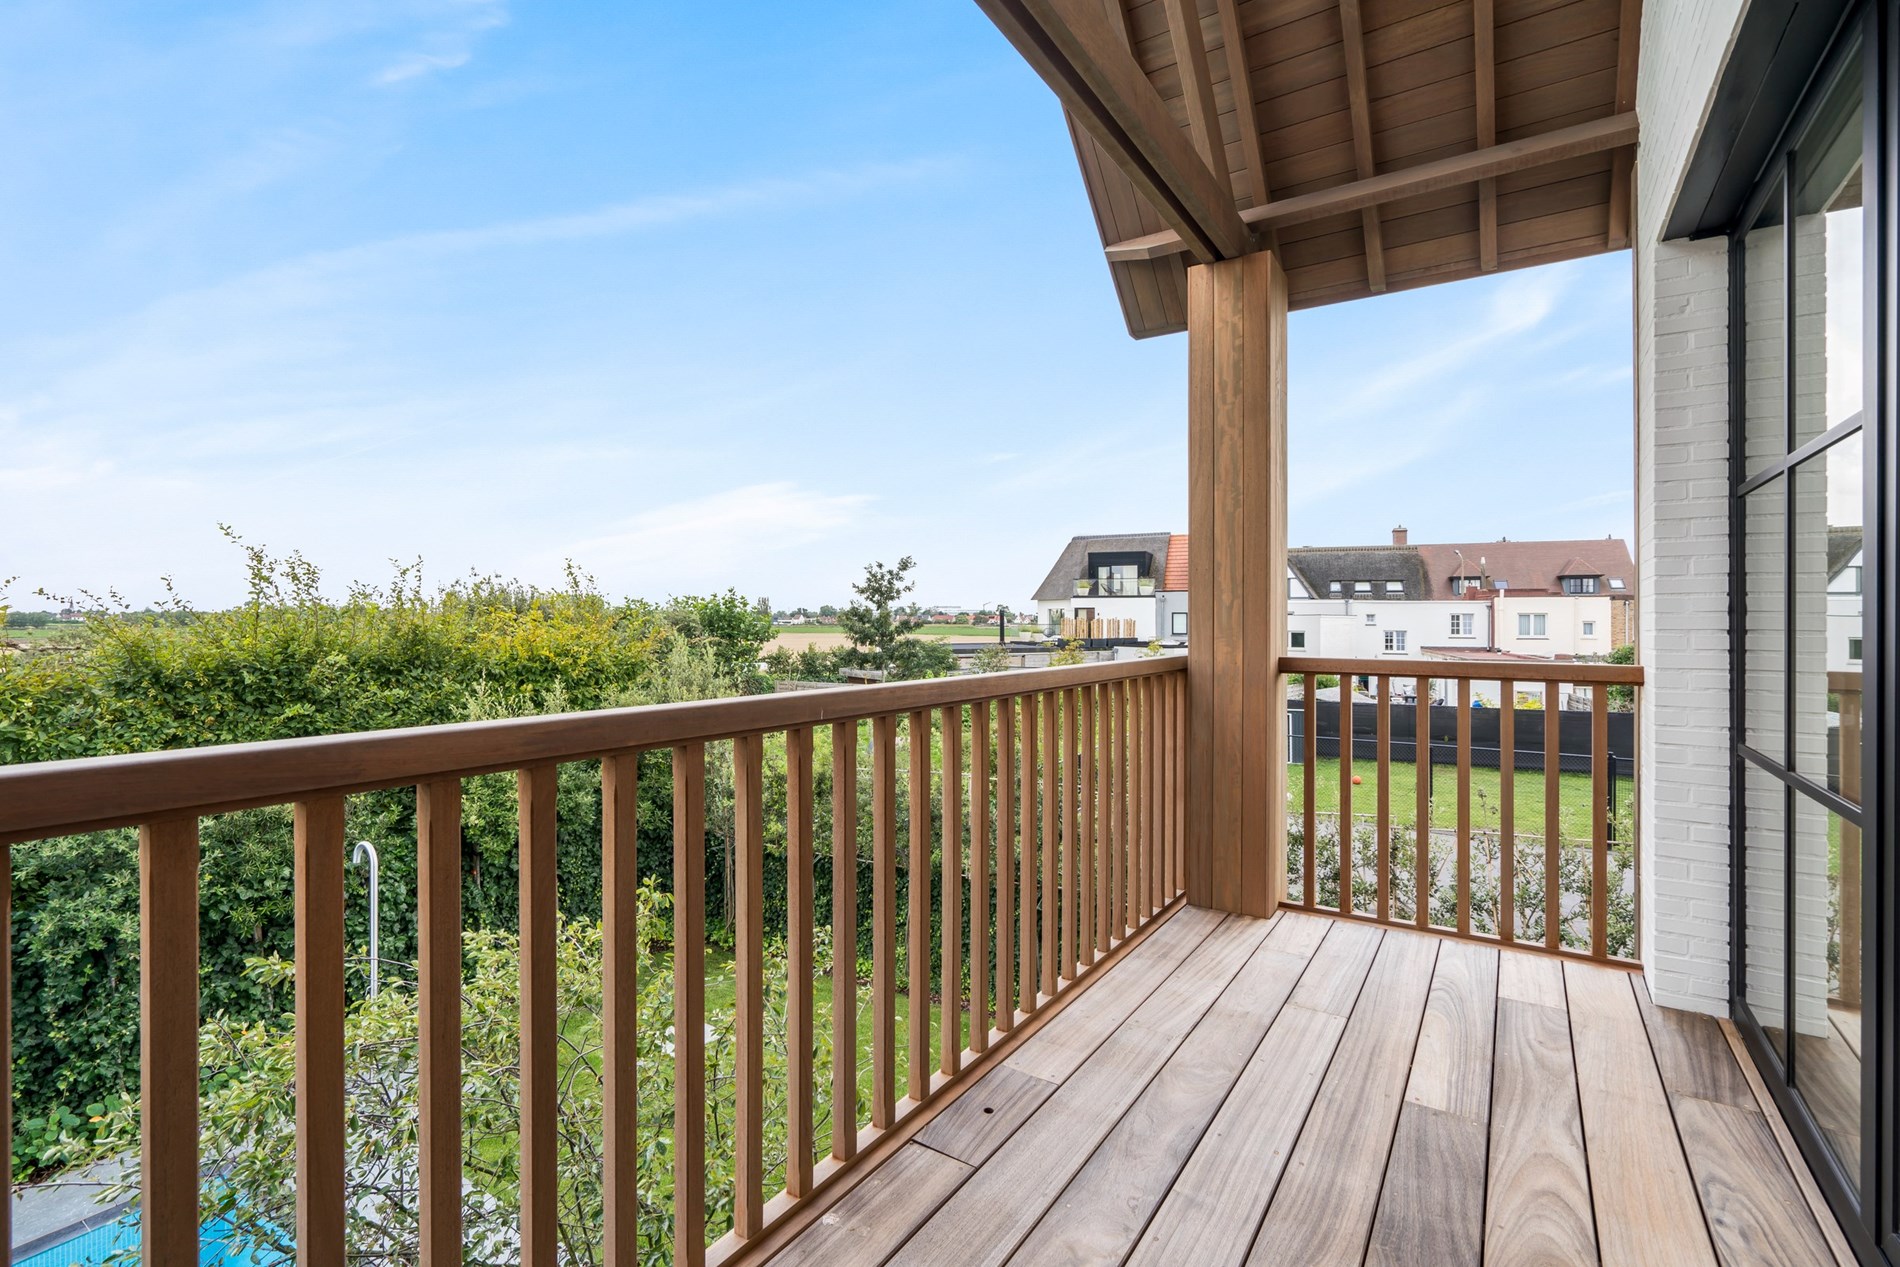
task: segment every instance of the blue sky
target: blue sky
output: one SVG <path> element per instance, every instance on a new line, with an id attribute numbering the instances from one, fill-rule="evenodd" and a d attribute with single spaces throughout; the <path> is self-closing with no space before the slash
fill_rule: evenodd
<path id="1" fill-rule="evenodd" d="M 438 581 L 475 569 L 551 584 L 571 557 L 612 593 L 658 597 L 730 586 L 785 604 L 842 600 L 866 560 L 917 557 L 922 601 L 1023 601 L 1075 532 L 1185 529 L 1185 336 L 1134 343 L 1124 331 L 1056 102 L 970 1 L 713 5 L 510 4 L 508 0 L 201 0 L 176 4 L 14 0 L 0 8 L 0 152 L 8 155 L 0 212 L 0 578 L 17 573 L 11 596 L 112 587 L 144 603 L 167 574 L 201 607 L 232 602 L 244 578 L 216 524 L 319 561 L 336 590 L 418 555 Z M 1629 257 L 1615 256 L 1295 314 L 1291 336 L 1291 538 L 1296 544 L 1371 543 L 1403 521 L 1417 540 L 1630 534 Z"/>

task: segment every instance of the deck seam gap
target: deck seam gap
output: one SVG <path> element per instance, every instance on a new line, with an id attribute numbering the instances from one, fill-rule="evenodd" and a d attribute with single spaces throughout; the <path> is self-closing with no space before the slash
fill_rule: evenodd
<path id="1" fill-rule="evenodd" d="M 1589 1161 L 1589 1126 L 1583 1111 L 1580 1074 L 1577 1062 L 1575 1032 L 1568 993 L 1568 970 L 1560 962 L 1559 977 L 1564 993 L 1564 1014 L 1572 1067 L 1573 1090 L 1578 1106 L 1578 1127 L 1583 1149 L 1584 1173 L 1589 1201 L 1595 1255 L 1598 1263 L 1602 1262 L 1603 1242 L 1597 1208 L 1594 1177 Z"/>

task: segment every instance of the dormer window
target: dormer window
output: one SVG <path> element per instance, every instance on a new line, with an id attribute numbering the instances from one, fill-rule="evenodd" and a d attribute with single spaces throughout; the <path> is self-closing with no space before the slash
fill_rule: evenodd
<path id="1" fill-rule="evenodd" d="M 1452 587 L 1454 595 L 1463 595 L 1467 590 L 1481 587 L 1481 578 L 1470 576 L 1461 576 L 1452 578 Z"/>
<path id="2" fill-rule="evenodd" d="M 1563 591 L 1567 594 L 1577 595 L 1597 594 L 1599 587 L 1599 578 L 1595 576 L 1567 576 L 1562 578 Z"/>
<path id="3" fill-rule="evenodd" d="M 1404 586 L 1403 582 L 1397 581 L 1386 581 L 1384 587 L 1386 594 L 1391 595 L 1403 595 L 1404 591 Z"/>
<path id="4" fill-rule="evenodd" d="M 1369 581 L 1358 581 L 1354 583 L 1355 593 L 1362 594 L 1368 594 L 1372 592 L 1372 583 Z"/>
<path id="5" fill-rule="evenodd" d="M 1329 585 L 1329 593 L 1333 595 L 1340 595 L 1342 592 L 1342 582 L 1338 581 L 1332 581 Z"/>
<path id="6" fill-rule="evenodd" d="M 1623 578 L 1610 578 L 1608 582 L 1609 588 L 1614 591 L 1621 591 L 1627 587 Z"/>

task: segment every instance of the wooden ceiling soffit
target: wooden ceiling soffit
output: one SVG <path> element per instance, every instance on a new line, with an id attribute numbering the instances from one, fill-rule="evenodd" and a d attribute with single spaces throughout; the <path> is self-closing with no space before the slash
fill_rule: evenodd
<path id="1" fill-rule="evenodd" d="M 1626 112 L 1635 110 L 1640 40 L 1641 0 L 1620 0 L 1615 110 Z M 1626 150 L 1613 155 L 1608 212 L 1607 247 L 1614 250 L 1630 246 L 1634 198 L 1632 175 L 1634 152 Z"/>
<path id="2" fill-rule="evenodd" d="M 1520 172 L 1583 156 L 1634 147 L 1638 138 L 1637 115 L 1632 111 L 1385 173 L 1322 190 L 1269 202 L 1240 212 L 1238 217 L 1253 230 L 1267 230 L 1375 208 L 1401 199 Z M 1104 252 L 1111 263 L 1159 259 L 1191 249 L 1174 230 L 1167 230 L 1109 245 Z"/>
<path id="3" fill-rule="evenodd" d="M 1495 18 L 1493 0 L 1474 0 L 1474 69 L 1477 145 L 1480 150 L 1492 148 L 1497 144 L 1496 97 Z M 1495 177 L 1478 181 L 1480 269 L 1486 272 L 1495 271 L 1498 266 L 1498 209 Z"/>
<path id="4" fill-rule="evenodd" d="M 1180 247 L 1204 263 L 1241 256 L 1250 249 L 1252 236 L 1235 207 L 1232 194 L 1174 122 L 1161 98 L 1128 51 L 1125 35 L 1113 28 L 1098 0 L 977 0 L 978 4 L 1063 102 L 1077 122 L 1092 135 L 1169 226 Z"/>

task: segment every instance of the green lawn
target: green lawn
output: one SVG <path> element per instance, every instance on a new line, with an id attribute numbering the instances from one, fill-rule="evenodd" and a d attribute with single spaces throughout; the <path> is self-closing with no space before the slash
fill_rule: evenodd
<path id="1" fill-rule="evenodd" d="M 911 632 L 921 636 L 962 639 L 996 639 L 996 627 L 992 625 L 926 624 Z M 815 634 L 828 633 L 844 635 L 842 625 L 809 623 L 774 627 L 774 634 Z M 1010 628 L 1010 637 L 1028 636 L 1039 631 L 1039 626 L 1020 625 Z"/>
<path id="2" fill-rule="evenodd" d="M 1559 773 L 1560 835 L 1587 841 L 1591 835 L 1591 777 L 1586 773 Z M 1519 835 L 1542 835 L 1545 821 L 1545 775 L 1539 771 L 1519 771 L 1514 774 L 1514 828 Z M 1494 769 L 1471 769 L 1470 817 L 1473 830 L 1497 830 L 1501 825 L 1501 773 Z M 1456 766 L 1439 764 L 1432 767 L 1431 818 L 1435 828 L 1454 829 L 1458 821 L 1458 779 Z M 1417 766 L 1391 762 L 1390 812 L 1393 823 L 1416 824 Z M 1379 771 L 1376 761 L 1360 759 L 1353 762 L 1353 774 L 1362 781 L 1352 788 L 1354 817 L 1376 817 Z M 1338 813 L 1341 769 L 1337 759 L 1321 756 L 1314 770 L 1316 813 Z M 1294 813 L 1304 813 L 1304 768 L 1296 763 L 1288 766 L 1289 810 Z M 1625 776 L 1617 781 L 1617 804 L 1620 818 L 1629 814 L 1634 792 L 1633 781 Z"/>

